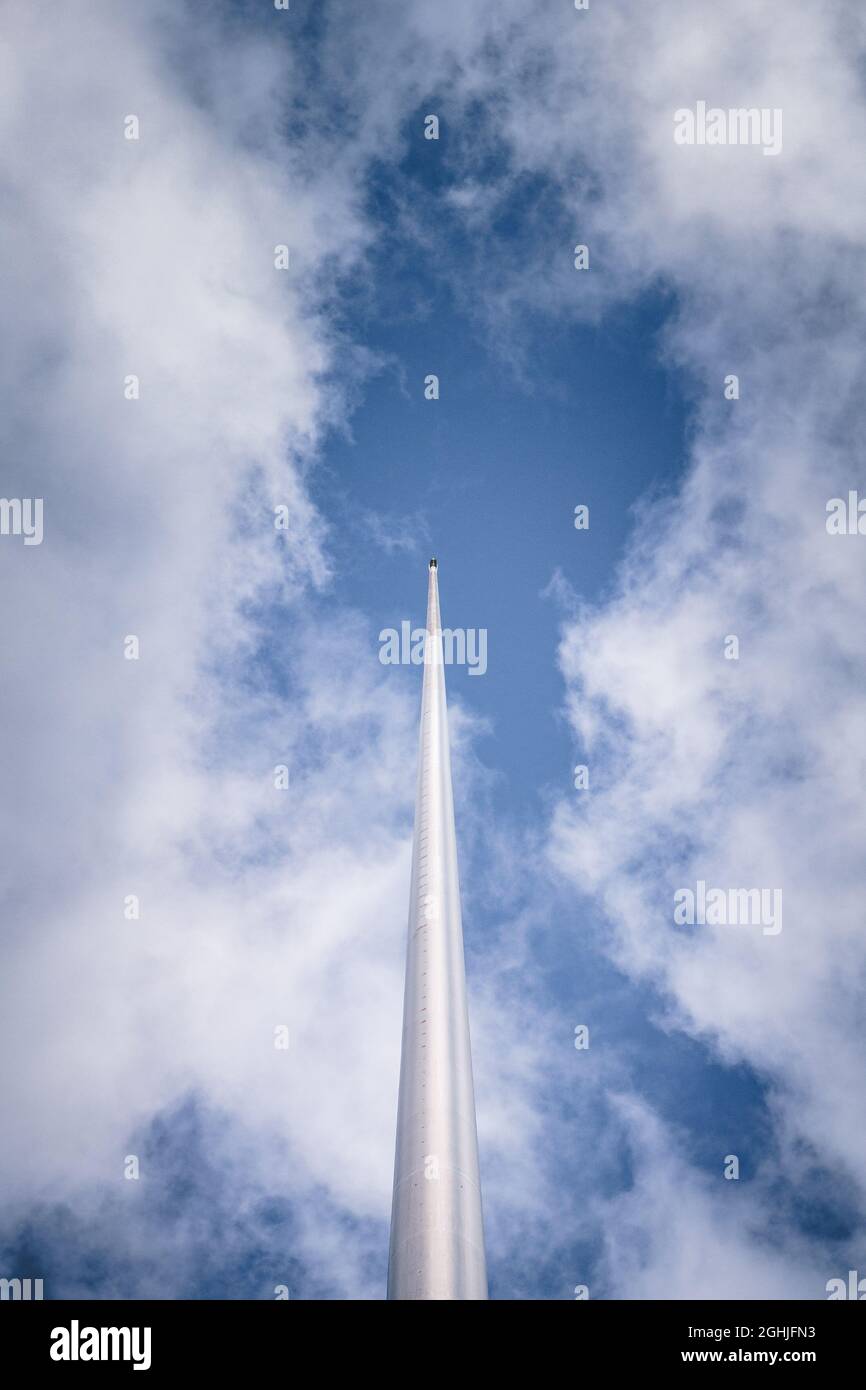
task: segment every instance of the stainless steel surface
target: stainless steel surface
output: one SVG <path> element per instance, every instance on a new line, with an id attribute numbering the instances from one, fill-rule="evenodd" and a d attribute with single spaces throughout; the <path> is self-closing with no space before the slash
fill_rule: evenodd
<path id="1" fill-rule="evenodd" d="M 484 1299 L 488 1297 L 466 986 L 436 561 L 431 561 L 429 572 L 427 634 L 423 680 L 419 765 L 412 869 L 388 1285 L 389 1300 Z"/>

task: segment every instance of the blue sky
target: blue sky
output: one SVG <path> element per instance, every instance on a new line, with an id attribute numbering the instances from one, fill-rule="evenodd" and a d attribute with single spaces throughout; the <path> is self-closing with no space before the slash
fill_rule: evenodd
<path id="1" fill-rule="evenodd" d="M 117 6 L 91 1 L 44 33 L 23 3 L 10 8 L 18 75 L 5 117 L 5 181 L 20 194 L 4 245 L 4 298 L 22 336 L 0 379 L 6 422 L 4 495 L 45 497 L 45 543 L 0 537 L 8 679 L 3 697 L 6 970 L 2 1272 L 45 1278 L 48 1295 L 205 1297 L 380 1298 L 384 1293 L 420 669 L 379 663 L 379 631 L 422 621 L 428 556 L 437 554 L 445 625 L 488 630 L 488 671 L 447 669 L 491 1286 L 493 1298 L 675 1298 L 823 1297 L 826 1280 L 863 1264 L 862 991 L 863 562 L 856 537 L 827 536 L 825 501 L 865 484 L 861 459 L 864 230 L 852 157 L 866 114 L 857 56 L 866 41 L 855 7 L 841 2 L 787 30 L 782 4 L 666 7 L 475 4 L 304 5 Z M 671 139 L 672 112 L 701 100 L 784 109 L 784 150 L 681 148 Z M 782 888 L 784 931 L 673 925 L 672 893 L 697 882 Z M 49 246 L 57 292 L 47 305 L 39 249 Z M 591 792 L 573 790 L 575 763 L 590 765 Z M 291 245 L 291 272 L 274 270 L 273 246 Z M 573 269 L 575 243 L 590 244 L 591 270 Z M 123 660 L 126 634 L 141 636 L 141 661 Z M 125 373 L 141 377 L 141 400 L 123 399 Z M 126 113 L 140 115 L 140 140 L 123 140 Z M 289 533 L 273 531 L 276 504 L 289 506 Z M 740 400 L 723 399 L 727 373 L 740 375 Z M 571 1044 L 578 1023 L 591 1027 L 588 1053 Z M 576 504 L 590 506 L 590 530 L 574 530 Z M 423 139 L 429 112 L 440 117 L 440 140 Z M 440 399 L 424 400 L 427 374 L 440 377 Z"/>
<path id="2" fill-rule="evenodd" d="M 346 331 L 375 352 L 382 364 L 350 421 L 351 436 L 330 440 L 313 493 L 336 527 L 331 545 L 341 561 L 332 598 L 364 605 L 377 631 L 408 615 L 419 622 L 424 596 L 416 560 L 438 553 L 453 626 L 486 627 L 497 646 L 474 701 L 473 680 L 459 665 L 449 674 L 451 690 L 494 724 L 490 763 L 508 779 L 507 804 L 516 811 L 529 801 L 534 815 L 544 786 L 570 781 L 571 754 L 554 722 L 561 691 L 555 660 L 561 611 L 548 586 L 559 570 L 577 599 L 593 603 L 613 580 L 620 551 L 646 492 L 672 487 L 683 465 L 684 405 L 656 356 L 657 336 L 671 300 L 658 290 L 623 308 L 610 326 L 552 325 L 548 316 L 529 311 L 506 341 L 487 332 L 455 277 L 481 258 L 477 239 L 470 239 L 447 204 L 447 193 L 465 178 L 465 135 L 451 145 L 446 104 L 433 98 L 413 110 L 402 129 L 402 157 L 374 166 L 367 197 L 377 232 L 360 293 L 347 292 Z M 516 261 L 535 235 L 539 208 L 555 203 L 553 185 L 536 180 L 518 185 L 501 211 L 494 236 L 486 238 L 487 275 L 495 294 L 499 261 Z M 433 228 L 426 246 L 402 226 L 395 209 L 406 203 L 423 208 Z M 571 259 L 571 228 L 559 208 L 551 254 Z M 370 543 L 369 514 L 377 514 L 395 549 Z M 577 536 L 573 509 L 581 502 L 591 506 L 591 530 Z M 441 110 L 439 141 L 424 139 L 424 113 Z M 431 371 L 439 377 L 440 400 L 425 400 L 424 381 Z M 545 709 L 549 720 L 525 720 L 527 708 Z"/>

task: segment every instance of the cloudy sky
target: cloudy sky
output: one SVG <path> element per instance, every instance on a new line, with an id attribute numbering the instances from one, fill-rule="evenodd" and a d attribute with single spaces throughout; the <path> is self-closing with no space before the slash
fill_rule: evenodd
<path id="1" fill-rule="evenodd" d="M 789 0 L 594 0 L 582 11 L 569 0 L 294 0 L 282 11 L 269 0 L 74 0 L 50 10 L 6 0 L 1 46 L 2 497 L 44 500 L 42 544 L 0 534 L 3 905 L 0 1274 L 44 1277 L 46 1297 L 191 1297 L 377 1299 L 385 1290 L 420 670 L 380 663 L 380 630 L 423 621 L 427 556 L 438 554 L 444 623 L 488 631 L 487 672 L 448 671 L 491 1297 L 524 1299 L 617 1298 L 826 1298 L 826 1280 L 866 1266 L 864 854 L 866 537 L 828 532 L 827 501 L 866 493 L 862 442 L 866 411 L 866 14 L 857 0 L 791 7 Z M 675 922 L 674 894 L 698 886 L 780 892 L 774 927 Z M 781 143 L 676 143 L 677 110 L 775 111 Z"/>

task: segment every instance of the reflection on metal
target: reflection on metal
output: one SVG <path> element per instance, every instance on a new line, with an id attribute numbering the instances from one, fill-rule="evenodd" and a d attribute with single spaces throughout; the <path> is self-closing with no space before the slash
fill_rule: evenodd
<path id="1" fill-rule="evenodd" d="M 487 1299 L 487 1287 L 477 1141 L 449 749 L 437 562 L 430 560 L 427 625 L 422 701 L 419 766 L 413 851 L 388 1287 L 389 1300 Z"/>

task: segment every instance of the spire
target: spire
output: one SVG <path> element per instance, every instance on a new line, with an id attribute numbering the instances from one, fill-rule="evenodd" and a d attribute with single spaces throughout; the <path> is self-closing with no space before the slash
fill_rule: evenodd
<path id="1" fill-rule="evenodd" d="M 429 563 L 427 625 L 422 697 L 419 764 L 413 850 L 388 1286 L 388 1298 L 394 1300 L 485 1300 L 487 1291 L 478 1155 L 449 748 L 437 560 Z"/>

